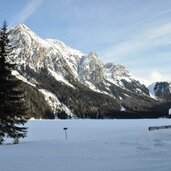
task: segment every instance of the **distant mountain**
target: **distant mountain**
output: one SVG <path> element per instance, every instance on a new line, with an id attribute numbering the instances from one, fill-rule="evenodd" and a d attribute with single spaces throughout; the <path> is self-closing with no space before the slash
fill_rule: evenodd
<path id="1" fill-rule="evenodd" d="M 157 82 L 152 84 L 148 87 L 149 89 L 149 93 L 150 91 L 151 96 L 159 100 L 168 101 L 170 101 L 171 103 L 171 83 L 167 82 Z"/>
<path id="2" fill-rule="evenodd" d="M 148 88 L 133 77 L 129 71 L 127 71 L 125 67 L 121 65 L 116 65 L 111 63 L 103 64 L 97 54 L 93 51 L 88 54 L 85 54 L 66 45 L 62 41 L 50 39 L 45 40 L 36 35 L 33 31 L 23 24 L 20 24 L 10 30 L 10 38 L 11 42 L 15 47 L 14 52 L 15 56 L 9 60 L 15 61 L 18 65 L 17 70 L 12 72 L 15 76 L 23 81 L 23 88 L 25 88 L 27 95 L 27 102 L 30 110 L 27 117 L 46 118 L 52 118 L 56 117 L 63 118 L 69 117 L 88 118 L 129 118 L 156 117 L 163 116 L 167 113 L 156 112 L 156 106 L 161 107 L 163 104 L 159 101 L 150 97 Z"/>

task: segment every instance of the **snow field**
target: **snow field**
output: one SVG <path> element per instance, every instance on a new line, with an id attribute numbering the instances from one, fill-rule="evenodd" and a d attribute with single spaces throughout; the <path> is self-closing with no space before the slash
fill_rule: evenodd
<path id="1" fill-rule="evenodd" d="M 148 171 L 171 171 L 171 129 L 154 131 L 149 132 L 147 127 L 158 125 L 170 125 L 171 120 L 167 119 L 143 119 L 141 120 L 31 120 L 27 122 L 28 132 L 28 136 L 24 139 L 22 139 L 20 144 L 16 145 L 8 145 L 8 144 L 0 146 L 0 171 L 17 171 L 21 170 L 28 171 L 66 171 L 70 170 L 75 171 Z M 67 133 L 68 137 L 66 141 L 64 127 L 68 128 Z"/>

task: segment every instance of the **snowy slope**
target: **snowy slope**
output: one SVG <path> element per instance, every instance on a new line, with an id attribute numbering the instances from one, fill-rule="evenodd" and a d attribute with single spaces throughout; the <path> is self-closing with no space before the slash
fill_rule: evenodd
<path id="1" fill-rule="evenodd" d="M 56 119 L 57 117 L 57 111 L 65 111 L 69 116 L 74 117 L 76 116 L 70 111 L 70 110 L 67 106 L 60 102 L 58 98 L 57 99 L 56 95 L 44 89 L 39 89 L 40 93 L 41 91 L 43 95 L 44 95 L 45 99 L 52 109 L 54 113 Z"/>
<path id="2" fill-rule="evenodd" d="M 121 65 L 115 65 L 111 63 L 107 63 L 105 66 L 106 70 L 106 75 L 108 80 L 109 79 L 111 81 L 112 81 L 116 84 L 121 85 L 119 86 L 123 86 L 121 82 L 122 79 L 127 80 L 129 82 L 131 82 L 133 79 L 130 73 L 129 74 L 129 70 L 128 72 L 125 67 Z"/>
<path id="3" fill-rule="evenodd" d="M 155 87 L 156 83 L 154 83 L 148 86 L 150 96 L 155 99 L 157 98 L 155 92 Z"/>
<path id="4" fill-rule="evenodd" d="M 129 91 L 132 91 L 138 93 L 138 94 L 149 95 L 148 92 L 148 91 L 145 86 L 146 85 L 141 84 L 124 66 L 118 64 L 118 65 L 113 64 L 111 63 L 107 63 L 106 65 L 105 63 L 106 78 L 108 81 L 120 87 Z"/>
<path id="5" fill-rule="evenodd" d="M 53 170 L 66 171 L 70 170 L 77 171 L 115 171 L 170 171 L 171 166 L 170 162 L 171 154 L 170 130 L 147 131 L 149 126 L 170 124 L 170 120 L 166 119 L 153 120 L 50 120 L 32 120 L 28 122 L 28 137 L 22 140 L 20 145 L 1 145 L 0 148 L 1 153 L 0 157 L 1 171 L 17 171 L 21 170 L 28 171 L 55 171 Z M 64 127 L 68 128 L 67 132 L 68 136 L 66 141 Z"/>

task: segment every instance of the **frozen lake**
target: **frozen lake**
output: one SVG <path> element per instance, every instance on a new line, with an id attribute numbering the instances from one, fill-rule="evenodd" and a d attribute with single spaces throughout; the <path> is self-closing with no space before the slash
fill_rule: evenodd
<path id="1" fill-rule="evenodd" d="M 171 125 L 171 120 L 167 119 L 143 119 L 139 120 L 30 120 L 26 125 L 28 128 L 28 134 L 25 139 L 21 139 L 21 143 L 17 145 L 0 145 L 0 171 L 56 171 L 66 171 L 70 170 L 75 171 L 171 171 L 171 129 L 152 131 L 148 131 L 148 126 L 163 125 Z M 63 127 L 67 127 L 67 139 L 66 139 Z"/>

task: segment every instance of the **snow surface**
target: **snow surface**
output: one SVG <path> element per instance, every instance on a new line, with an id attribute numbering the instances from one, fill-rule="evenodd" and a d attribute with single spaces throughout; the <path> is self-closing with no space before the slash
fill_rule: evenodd
<path id="1" fill-rule="evenodd" d="M 149 93 L 152 98 L 157 99 L 156 95 L 155 94 L 155 90 L 154 90 L 156 83 L 154 83 L 148 86 Z"/>
<path id="2" fill-rule="evenodd" d="M 63 76 L 50 69 L 48 69 L 49 71 L 52 75 L 57 81 L 60 81 L 73 88 L 74 89 L 76 88 L 65 79 L 64 78 Z"/>
<path id="3" fill-rule="evenodd" d="M 19 73 L 18 71 L 14 70 L 12 70 L 12 75 L 16 76 L 17 78 L 30 85 L 34 87 L 36 87 L 36 85 L 28 81 L 25 77 L 20 74 Z"/>
<path id="4" fill-rule="evenodd" d="M 60 100 L 56 97 L 56 95 L 44 89 L 39 89 L 40 93 L 41 91 L 43 95 L 44 95 L 45 99 L 51 107 L 53 111 L 54 110 L 56 109 L 56 106 L 60 106 L 62 104 L 58 101 Z"/>
<path id="5" fill-rule="evenodd" d="M 67 114 L 73 117 L 75 117 L 75 116 L 68 107 L 64 104 L 60 102 L 56 95 L 51 92 L 44 89 L 37 89 L 44 95 L 45 99 L 51 107 L 54 112 L 54 114 L 57 113 L 57 112 L 59 109 L 66 112 Z"/>
<path id="6" fill-rule="evenodd" d="M 171 167 L 171 129 L 152 131 L 148 131 L 148 126 L 163 125 L 167 125 L 171 123 L 171 120 L 167 119 L 157 119 L 149 120 L 146 119 L 142 120 L 31 120 L 27 123 L 28 131 L 28 137 L 22 140 L 20 144 L 16 145 L 0 145 L 0 171 L 17 171 L 21 170 L 28 171 L 66 171 L 70 170 L 75 171 L 170 171 Z M 66 141 L 64 127 L 67 127 L 68 137 Z"/>
<path id="7" fill-rule="evenodd" d="M 170 85 L 169 86 L 169 90 L 171 94 L 171 83 L 169 83 Z"/>
<path id="8" fill-rule="evenodd" d="M 120 107 L 120 111 L 126 111 L 126 108 L 125 107 L 121 105 Z"/>

